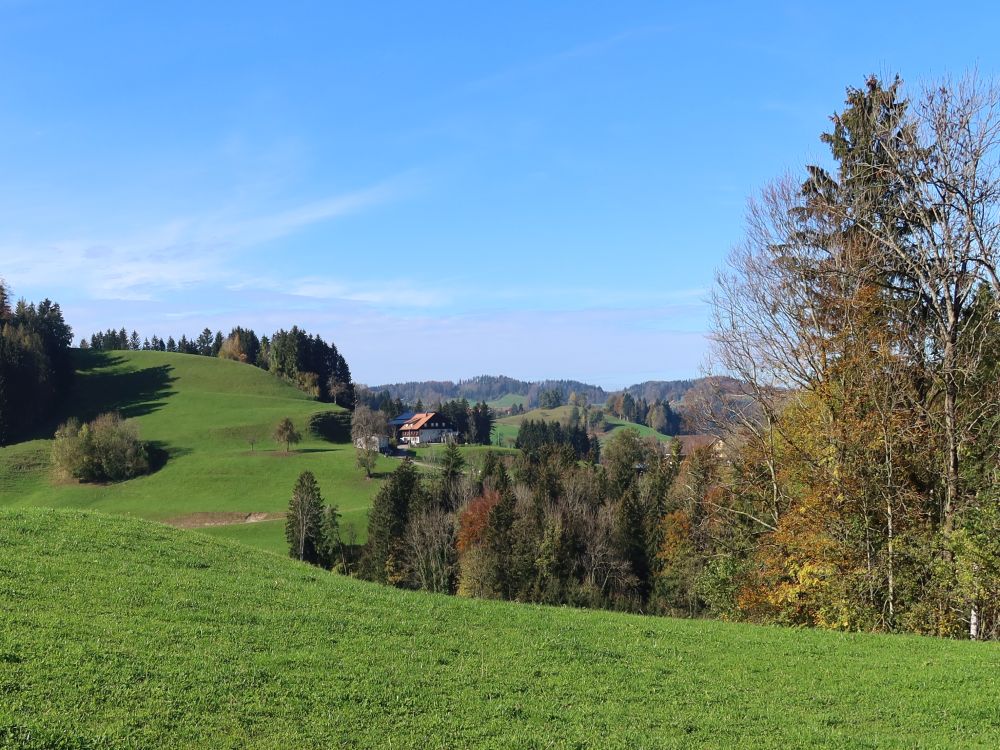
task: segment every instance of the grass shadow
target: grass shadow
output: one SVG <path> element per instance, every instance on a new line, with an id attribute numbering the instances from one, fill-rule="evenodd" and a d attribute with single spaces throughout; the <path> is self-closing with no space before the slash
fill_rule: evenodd
<path id="1" fill-rule="evenodd" d="M 161 441 L 147 441 L 146 444 L 149 461 L 149 470 L 148 474 L 154 474 L 163 468 L 170 460 L 193 453 L 190 449 L 167 445 Z"/>
<path id="2" fill-rule="evenodd" d="M 174 394 L 169 385 L 177 379 L 170 375 L 171 366 L 162 365 L 135 370 L 114 369 L 124 362 L 124 358 L 112 352 L 81 350 L 74 353 L 77 364 L 77 378 L 73 399 L 76 416 L 87 421 L 104 412 L 118 412 L 125 418 L 135 418 L 149 414 L 163 407 L 165 400 Z"/>
<path id="3" fill-rule="evenodd" d="M 165 365 L 134 371 L 115 369 L 127 361 L 115 351 L 84 350 L 71 350 L 75 372 L 74 384 L 61 397 L 59 406 L 51 417 L 43 420 L 11 442 L 11 445 L 32 440 L 52 438 L 58 426 L 72 416 L 86 422 L 103 413 L 118 412 L 125 418 L 139 417 L 162 408 L 167 398 L 175 393 L 168 386 L 176 379 L 170 376 L 170 367 Z"/>
<path id="4" fill-rule="evenodd" d="M 332 443 L 351 443 L 350 435 L 351 433 L 350 416 L 349 412 L 338 412 L 328 411 L 314 414 L 310 419 L 309 429 L 315 436 Z"/>

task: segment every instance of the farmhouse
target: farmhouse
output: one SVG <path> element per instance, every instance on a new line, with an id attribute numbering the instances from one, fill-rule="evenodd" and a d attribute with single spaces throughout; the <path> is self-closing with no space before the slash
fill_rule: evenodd
<path id="1" fill-rule="evenodd" d="M 399 428 L 399 441 L 411 444 L 432 443 L 444 442 L 456 438 L 458 434 L 453 425 L 441 414 L 437 412 L 416 413 L 412 418 Z"/>
<path id="2" fill-rule="evenodd" d="M 681 456 L 685 458 L 691 455 L 697 450 L 703 448 L 711 448 L 718 459 L 727 460 L 727 455 L 725 443 L 715 436 L 707 434 L 695 434 L 693 435 L 680 435 L 674 436 L 674 440 L 679 441 L 681 445 Z"/>

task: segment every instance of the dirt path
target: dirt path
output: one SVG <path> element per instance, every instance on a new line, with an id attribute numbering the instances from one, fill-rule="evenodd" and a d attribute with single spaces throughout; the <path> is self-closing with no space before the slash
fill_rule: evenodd
<path id="1" fill-rule="evenodd" d="M 168 519 L 163 523 L 179 528 L 188 529 L 227 525 L 253 523 L 272 520 L 278 520 L 286 517 L 284 512 L 255 512 L 251 513 L 237 512 L 196 512 Z"/>

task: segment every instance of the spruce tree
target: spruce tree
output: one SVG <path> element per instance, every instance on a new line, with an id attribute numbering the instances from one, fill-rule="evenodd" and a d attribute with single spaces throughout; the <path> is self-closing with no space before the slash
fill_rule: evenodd
<path id="1" fill-rule="evenodd" d="M 320 561 L 323 566 L 329 569 L 339 568 L 341 573 L 347 573 L 348 562 L 340 533 L 340 521 L 341 515 L 336 505 L 330 505 L 322 508 L 320 543 L 319 547 Z"/>
<path id="2" fill-rule="evenodd" d="M 452 482 L 461 477 L 465 465 L 465 461 L 457 444 L 453 442 L 449 442 L 442 458 L 442 478 L 447 482 Z"/>
<path id="3" fill-rule="evenodd" d="M 403 548 L 403 539 L 412 508 L 425 505 L 425 493 L 418 470 L 410 460 L 406 459 L 390 476 L 376 496 L 369 512 L 368 537 L 363 560 L 362 573 L 366 578 L 382 583 L 398 583 L 401 579 Z"/>

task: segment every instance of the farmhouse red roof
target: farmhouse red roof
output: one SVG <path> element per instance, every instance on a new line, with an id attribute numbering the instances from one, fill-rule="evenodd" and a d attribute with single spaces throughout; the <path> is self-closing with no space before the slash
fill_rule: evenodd
<path id="1" fill-rule="evenodd" d="M 423 428 L 429 420 L 437 414 L 434 412 L 417 413 L 406 423 L 401 428 L 401 430 L 418 430 Z"/>

